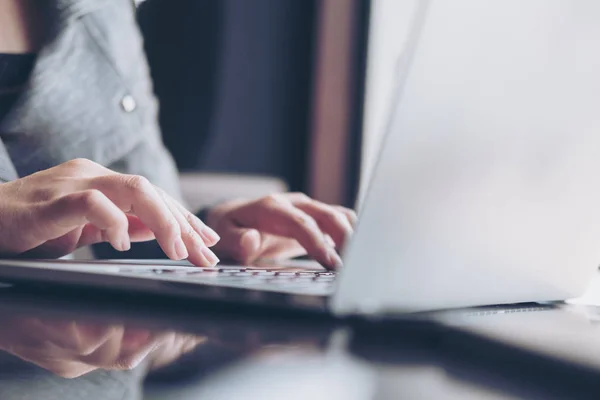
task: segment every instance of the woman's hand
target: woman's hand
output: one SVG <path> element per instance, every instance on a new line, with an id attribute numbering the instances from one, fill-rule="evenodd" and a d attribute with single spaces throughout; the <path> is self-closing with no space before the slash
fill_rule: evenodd
<path id="1" fill-rule="evenodd" d="M 119 174 L 89 160 L 77 159 L 11 182 L 0 185 L 0 255 L 7 256 L 24 254 L 39 257 L 59 257 L 70 253 L 79 247 L 101 242 L 109 242 L 116 250 L 127 251 L 132 241 L 147 241 L 155 238 L 168 257 L 175 260 L 187 259 L 197 266 L 213 266 L 219 261 L 210 249 L 219 239 L 217 234 L 175 200 L 141 176 Z"/>
<path id="2" fill-rule="evenodd" d="M 15 318 L 4 322 L 4 329 L 0 329 L 0 349 L 41 367 L 57 375 L 67 378 L 75 378 L 98 369 L 113 370 L 131 370 L 145 360 L 149 361 L 151 366 L 155 368 L 168 364 L 206 341 L 205 337 L 166 331 L 156 331 L 118 324 L 114 325 L 92 322 L 64 321 L 34 318 Z"/>
<path id="3" fill-rule="evenodd" d="M 226 202 L 212 209 L 205 220 L 220 236 L 222 240 L 214 247 L 218 254 L 247 264 L 261 258 L 279 258 L 296 256 L 307 254 L 329 268 L 337 268 L 342 264 L 338 253 L 352 233 L 357 218 L 354 211 L 338 206 L 332 206 L 316 201 L 301 193 L 287 193 L 268 196 L 257 200 Z"/>

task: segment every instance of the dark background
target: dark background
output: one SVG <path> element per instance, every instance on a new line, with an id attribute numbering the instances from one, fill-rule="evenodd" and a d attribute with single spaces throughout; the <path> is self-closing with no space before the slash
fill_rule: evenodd
<path id="1" fill-rule="evenodd" d="M 304 190 L 307 153 L 310 123 L 317 8 L 314 0 L 147 0 L 141 7 L 138 15 L 157 96 L 161 103 L 160 120 L 164 140 L 181 170 L 194 170 L 262 174 L 280 177 L 286 181 L 291 190 Z"/>

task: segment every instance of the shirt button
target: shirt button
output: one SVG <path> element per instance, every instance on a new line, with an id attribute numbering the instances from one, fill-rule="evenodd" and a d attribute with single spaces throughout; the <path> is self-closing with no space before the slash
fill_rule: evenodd
<path id="1" fill-rule="evenodd" d="M 132 112 L 136 109 L 137 105 L 135 99 L 130 95 L 126 95 L 121 99 L 121 103 L 120 103 L 123 110 L 128 113 Z"/>

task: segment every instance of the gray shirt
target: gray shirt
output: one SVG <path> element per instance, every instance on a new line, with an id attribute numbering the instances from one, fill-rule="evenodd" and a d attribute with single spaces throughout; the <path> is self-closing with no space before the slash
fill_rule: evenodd
<path id="1" fill-rule="evenodd" d="M 6 182 L 75 158 L 86 158 L 120 172 L 142 175 L 180 200 L 176 167 L 162 142 L 157 120 L 157 102 L 154 95 L 141 37 L 135 19 L 135 8 L 132 0 L 51 0 L 48 15 L 49 28 L 46 43 L 39 53 L 29 83 L 16 103 L 0 124 L 0 180 Z"/>

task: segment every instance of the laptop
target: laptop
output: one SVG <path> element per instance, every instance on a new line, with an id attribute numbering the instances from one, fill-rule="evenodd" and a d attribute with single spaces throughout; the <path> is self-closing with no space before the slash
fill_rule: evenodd
<path id="1" fill-rule="evenodd" d="M 485 305 L 565 300 L 582 294 L 600 262 L 600 40 L 600 2 L 593 0 L 570 1 L 556 0 L 453 1 L 434 0 L 418 2 L 402 62 L 398 66 L 399 83 L 393 99 L 384 141 L 360 213 L 355 233 L 342 256 L 345 266 L 338 274 L 307 261 L 290 261 L 286 266 L 267 261 L 251 266 L 222 265 L 209 270 L 171 261 L 135 261 L 0 260 L 0 281 L 74 286 L 149 293 L 250 304 L 329 311 L 337 315 L 380 315 Z"/>

